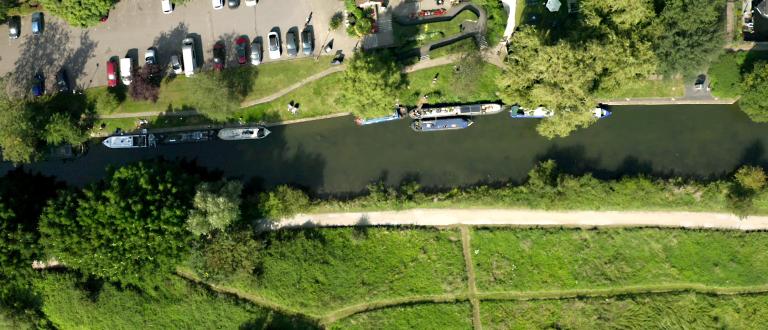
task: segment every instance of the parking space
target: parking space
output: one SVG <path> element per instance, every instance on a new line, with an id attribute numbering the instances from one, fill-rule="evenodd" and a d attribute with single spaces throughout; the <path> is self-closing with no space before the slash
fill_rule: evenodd
<path id="1" fill-rule="evenodd" d="M 133 0 L 118 2 L 107 21 L 89 29 L 72 28 L 54 16 L 46 15 L 44 32 L 39 36 L 32 36 L 30 30 L 30 17 L 22 18 L 22 37 L 13 41 L 6 37 L 0 44 L 0 74 L 14 72 L 14 83 L 28 84 L 35 72 L 43 71 L 47 77 L 52 77 L 63 65 L 79 88 L 106 85 L 105 62 L 111 57 L 123 57 L 130 53 L 139 61 L 148 47 L 155 46 L 158 50 L 158 59 L 161 64 L 166 64 L 171 54 L 180 51 L 182 39 L 190 35 L 200 44 L 197 48 L 202 51 L 199 62 L 210 63 L 213 44 L 218 40 L 225 40 L 230 65 L 236 61 L 234 53 L 234 40 L 241 35 L 248 35 L 249 41 L 256 37 L 265 38 L 272 29 L 276 28 L 280 31 L 283 53 L 281 60 L 287 59 L 285 48 L 285 34 L 291 27 L 301 31 L 308 23 L 314 30 L 315 55 L 322 50 L 322 44 L 328 40 L 333 40 L 334 50 L 340 49 L 349 54 L 357 42 L 346 36 L 342 28 L 330 34 L 328 27 L 330 18 L 335 12 L 343 10 L 343 2 L 336 0 L 262 0 L 254 7 L 241 6 L 236 9 L 213 10 L 209 0 L 194 0 L 184 6 L 177 6 L 172 14 L 167 15 L 162 13 L 159 0 Z M 264 61 L 269 62 L 264 41 Z M 0 30 L 7 34 L 7 25 Z"/>

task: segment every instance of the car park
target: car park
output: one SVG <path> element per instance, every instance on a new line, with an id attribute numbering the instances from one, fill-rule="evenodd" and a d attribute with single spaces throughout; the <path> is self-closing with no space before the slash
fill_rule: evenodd
<path id="1" fill-rule="evenodd" d="M 280 35 L 275 32 L 271 32 L 268 34 L 269 54 L 270 59 L 279 59 L 281 55 L 281 48 L 280 43 L 279 36 Z"/>
<path id="2" fill-rule="evenodd" d="M 63 93 L 70 91 L 69 83 L 68 80 L 68 76 L 65 69 L 63 68 L 57 73 L 56 78 L 56 84 L 58 91 L 58 92 Z"/>
<path id="3" fill-rule="evenodd" d="M 225 46 L 223 41 L 219 41 L 214 44 L 213 49 L 213 66 L 214 70 L 221 71 L 224 67 L 224 62 L 226 57 L 226 53 Z"/>
<path id="4" fill-rule="evenodd" d="M 212 0 L 212 5 L 214 10 L 219 10 L 225 7 L 224 6 L 223 0 Z"/>
<path id="5" fill-rule="evenodd" d="M 182 73 L 182 67 L 181 63 L 177 54 L 173 54 L 170 58 L 170 65 L 173 73 L 178 75 Z"/>
<path id="6" fill-rule="evenodd" d="M 20 22 L 21 20 L 19 16 L 12 16 L 8 18 L 9 34 L 9 38 L 11 39 L 15 39 L 19 38 L 20 34 L 21 27 L 20 26 Z"/>
<path id="7" fill-rule="evenodd" d="M 298 52 L 298 48 L 295 31 L 289 30 L 286 35 L 286 48 L 287 54 L 289 57 L 293 57 L 297 56 Z"/>
<path id="8" fill-rule="evenodd" d="M 240 36 L 236 41 L 236 51 L 238 62 L 240 65 L 246 64 L 247 60 L 247 48 L 249 44 L 247 37 L 244 36 Z"/>
<path id="9" fill-rule="evenodd" d="M 152 47 L 151 47 L 146 50 L 144 57 L 145 60 L 145 64 L 150 65 L 156 64 L 156 49 Z"/>
<path id="10" fill-rule="evenodd" d="M 32 34 L 35 35 L 39 35 L 42 33 L 43 27 L 43 14 L 40 12 L 36 12 L 32 14 L 31 21 L 31 26 Z"/>
<path id="11" fill-rule="evenodd" d="M 171 14 L 173 11 L 173 6 L 170 0 L 161 0 L 161 8 L 163 13 L 166 14 Z"/>
<path id="12" fill-rule="evenodd" d="M 124 58 L 120 58 L 120 74 L 121 82 L 125 85 L 127 86 L 131 84 L 132 80 L 132 59 L 128 57 Z"/>
<path id="13" fill-rule="evenodd" d="M 245 5 L 249 7 L 255 6 L 257 4 L 257 0 L 245 0 Z"/>
<path id="14" fill-rule="evenodd" d="M 38 72 L 34 75 L 33 80 L 33 84 L 31 90 L 33 96 L 38 97 L 43 95 L 45 91 L 45 86 L 44 88 L 45 81 L 44 77 L 42 73 L 43 72 Z"/>
<path id="15" fill-rule="evenodd" d="M 117 85 L 117 80 L 116 65 L 114 61 L 112 60 L 108 60 L 106 64 L 107 75 L 108 81 L 108 87 L 116 87 Z"/>
<path id="16" fill-rule="evenodd" d="M 239 7 L 240 3 L 240 1 L 238 0 L 228 0 L 228 6 L 233 9 Z"/>
<path id="17" fill-rule="evenodd" d="M 251 44 L 250 61 L 252 65 L 258 65 L 261 63 L 262 57 L 262 47 L 261 43 L 257 40 L 254 40 Z"/>
<path id="18" fill-rule="evenodd" d="M 190 38 L 185 38 L 182 42 L 182 53 L 183 67 L 184 73 L 186 77 L 190 77 L 194 75 L 197 61 L 194 49 L 195 47 L 194 39 Z"/>
<path id="19" fill-rule="evenodd" d="M 302 48 L 304 54 L 307 55 L 311 55 L 314 49 L 314 46 L 313 33 L 311 29 L 308 28 L 303 30 L 301 34 Z"/>

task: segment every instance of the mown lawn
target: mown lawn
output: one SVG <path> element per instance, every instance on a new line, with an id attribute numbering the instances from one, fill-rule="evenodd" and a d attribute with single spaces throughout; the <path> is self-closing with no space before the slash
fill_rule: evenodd
<path id="1" fill-rule="evenodd" d="M 467 288 L 459 232 L 454 230 L 417 230 L 393 228 L 331 229 L 283 230 L 267 234 L 264 250 L 258 256 L 261 267 L 253 273 L 235 275 L 221 284 L 251 294 L 263 297 L 279 304 L 310 313 L 321 314 L 355 304 L 386 299 L 411 296 L 465 292 Z"/>
<path id="2" fill-rule="evenodd" d="M 393 30 L 395 38 L 395 42 L 401 47 L 419 47 L 443 38 L 461 33 L 460 24 L 465 21 L 477 21 L 477 15 L 470 11 L 465 10 L 449 21 L 415 25 L 401 25 L 393 22 Z"/>
<path id="3" fill-rule="evenodd" d="M 239 70 L 255 69 L 257 73 L 253 80 L 251 89 L 245 99 L 249 100 L 256 99 L 270 95 L 330 67 L 330 59 L 322 56 L 318 62 L 312 58 L 303 58 L 295 60 L 270 62 L 262 64 L 256 67 L 239 68 Z M 187 78 L 182 75 L 171 79 L 165 79 L 161 86 L 158 102 L 154 103 L 147 101 L 133 101 L 129 95 L 113 113 L 154 112 L 158 111 L 169 112 L 189 109 L 185 102 L 189 95 L 196 92 L 190 83 L 191 78 Z M 89 94 L 108 93 L 106 86 L 88 89 Z"/>
<path id="4" fill-rule="evenodd" d="M 724 231 L 700 231 L 664 229 L 604 229 L 600 230 L 544 229 L 515 230 L 497 229 L 479 229 L 472 232 L 472 248 L 480 252 L 473 255 L 477 277 L 477 286 L 479 291 L 523 291 L 608 288 L 637 285 L 659 285 L 681 283 L 693 283 L 724 287 L 758 285 L 768 285 L 768 234 L 756 232 L 751 233 Z"/>
<path id="5" fill-rule="evenodd" d="M 312 327 L 313 325 L 298 319 L 292 319 L 225 296 L 213 294 L 177 278 L 170 279 L 153 295 L 144 294 L 129 288 L 120 288 L 108 283 L 87 285 L 76 280 L 74 275 L 49 273 L 37 285 L 43 296 L 42 310 L 48 319 L 59 329 L 190 329 L 236 329 L 240 328 L 253 329 L 274 327 L 279 328 Z"/>
<path id="6" fill-rule="evenodd" d="M 628 296 L 612 298 L 577 299 L 534 301 L 488 301 L 482 302 L 480 310 L 483 327 L 487 329 L 679 329 L 763 329 L 768 322 L 768 295 L 742 296 L 715 296 L 692 294 L 667 294 Z"/>
<path id="7" fill-rule="evenodd" d="M 680 97 L 684 96 L 684 82 L 682 78 L 666 78 L 658 80 L 629 80 L 622 83 L 617 89 L 609 91 L 597 91 L 594 96 L 601 99 L 643 98 L 668 97 Z"/>
<path id="8" fill-rule="evenodd" d="M 407 305 L 377 310 L 354 315 L 332 324 L 331 329 L 339 330 L 344 329 L 357 329 L 361 330 L 376 329 L 429 329 L 454 330 L 472 329 L 471 306 L 467 303 L 446 303 L 442 304 L 425 304 Z"/>
<path id="9" fill-rule="evenodd" d="M 453 65 L 446 65 L 414 72 L 407 75 L 407 84 L 397 94 L 402 105 L 415 105 L 420 97 L 426 94 L 430 95 L 429 103 L 452 103 L 497 100 L 495 79 L 501 74 L 501 69 L 489 64 L 483 64 L 481 75 L 469 86 L 456 83 Z M 271 122 L 319 116 L 342 112 L 349 112 L 353 109 L 342 108 L 335 102 L 340 92 L 338 87 L 345 74 L 341 71 L 310 83 L 272 102 L 258 105 L 243 109 L 240 115 L 248 122 L 263 121 Z M 295 115 L 291 114 L 287 109 L 288 104 L 292 101 L 299 104 L 299 112 Z M 380 116 L 392 114 L 392 109 L 380 109 Z M 437 83 L 431 84 L 435 75 L 439 76 Z"/>

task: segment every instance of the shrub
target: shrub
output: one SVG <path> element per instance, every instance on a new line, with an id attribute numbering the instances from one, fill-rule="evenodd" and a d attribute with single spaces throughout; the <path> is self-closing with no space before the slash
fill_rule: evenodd
<path id="1" fill-rule="evenodd" d="M 94 102 L 95 109 L 97 113 L 108 114 L 113 112 L 120 104 L 115 94 L 107 91 L 108 92 L 98 93 L 93 102 Z"/>
<path id="2" fill-rule="evenodd" d="M 341 12 L 337 12 L 331 17 L 329 25 L 332 30 L 334 30 L 338 29 L 341 25 L 343 19 L 343 15 Z"/>
<path id="3" fill-rule="evenodd" d="M 240 211 L 242 184 L 238 181 L 223 181 L 225 182 L 213 183 L 205 182 L 198 185 L 196 194 L 193 201 L 193 207 L 187 220 L 187 229 L 197 236 L 211 233 L 213 231 L 223 231 L 231 224 L 240 219 Z"/>
<path id="4" fill-rule="evenodd" d="M 290 217 L 306 210 L 310 204 L 308 196 L 302 191 L 285 185 L 281 185 L 274 190 L 267 193 L 260 194 L 259 199 L 259 207 L 263 217 L 269 220 L 277 220 L 281 218 Z"/>
<path id="5" fill-rule="evenodd" d="M 40 2 L 47 11 L 57 16 L 61 17 L 71 25 L 77 27 L 88 27 L 97 24 L 102 17 L 107 16 L 110 10 L 116 1 L 114 0 L 40 0 Z"/>

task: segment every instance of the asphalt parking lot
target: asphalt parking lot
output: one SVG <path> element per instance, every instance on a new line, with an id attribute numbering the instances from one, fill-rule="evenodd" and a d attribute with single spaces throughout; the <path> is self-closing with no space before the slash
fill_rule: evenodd
<path id="1" fill-rule="evenodd" d="M 294 28 L 301 32 L 310 17 L 309 24 L 314 31 L 315 55 L 322 50 L 322 44 L 327 40 L 333 40 L 334 51 L 341 50 L 348 55 L 358 42 L 348 37 L 342 28 L 330 33 L 328 26 L 331 17 L 335 12 L 343 10 L 343 2 L 336 0 L 262 0 L 254 7 L 246 7 L 241 0 L 240 8 L 213 10 L 209 0 L 195 0 L 184 6 L 177 6 L 172 14 L 167 15 L 162 13 L 159 0 L 125 0 L 118 3 L 107 21 L 88 29 L 73 28 L 52 15 L 46 15 L 43 33 L 39 36 L 31 36 L 30 17 L 22 17 L 21 38 L 14 40 L 7 39 L 7 24 L 0 29 L 6 36 L 0 44 L 0 74 L 13 73 L 12 82 L 19 86 L 27 86 L 35 72 L 41 71 L 46 75 L 47 83 L 51 87 L 56 72 L 62 67 L 66 68 L 70 78 L 80 89 L 106 85 L 106 71 L 104 63 L 111 57 L 135 56 L 135 61 L 142 61 L 144 52 L 150 46 L 158 47 L 158 62 L 166 64 L 171 54 L 180 51 L 182 40 L 189 35 L 195 38 L 203 52 L 197 61 L 205 63 L 204 69 L 209 69 L 213 44 L 219 40 L 225 40 L 227 47 L 228 65 L 237 65 L 233 47 L 235 38 L 241 35 L 247 35 L 251 41 L 255 37 L 265 38 L 273 28 L 280 32 L 283 55 L 280 60 L 288 59 L 285 49 L 285 35 L 288 30 Z M 265 39 L 263 57 L 265 62 L 269 62 Z"/>

